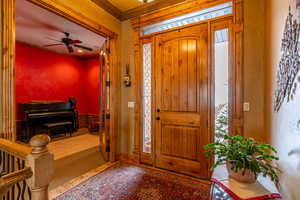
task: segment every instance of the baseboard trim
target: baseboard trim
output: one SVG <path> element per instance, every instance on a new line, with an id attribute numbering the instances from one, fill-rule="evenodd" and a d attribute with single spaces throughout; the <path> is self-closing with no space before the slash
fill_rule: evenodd
<path id="1" fill-rule="evenodd" d="M 125 153 L 119 153 L 118 155 L 117 153 L 117 157 L 116 155 L 118 161 L 119 161 L 131 164 L 137 164 L 139 163 L 139 159 L 137 155 Z"/>

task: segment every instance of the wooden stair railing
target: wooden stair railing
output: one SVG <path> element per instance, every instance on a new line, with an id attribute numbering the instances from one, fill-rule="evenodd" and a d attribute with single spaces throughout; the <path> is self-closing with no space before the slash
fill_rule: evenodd
<path id="1" fill-rule="evenodd" d="M 0 199 L 5 199 L 5 196 L 8 200 L 9 199 L 9 195 L 7 195 L 7 192 L 13 192 L 9 190 L 14 187 L 17 184 L 24 181 L 29 178 L 33 175 L 31 168 L 27 167 L 27 168 L 10 173 L 0 178 Z M 16 196 L 20 196 L 21 198 L 21 194 Z M 10 196 L 12 196 L 11 194 Z M 16 197 L 15 199 L 17 199 Z"/>
<path id="2" fill-rule="evenodd" d="M 8 141 L 9 140 L 0 139 L 0 200 L 48 200 L 48 187 L 53 175 L 53 155 L 48 151 L 47 146 L 49 144 L 50 140 L 49 136 L 45 135 L 37 135 L 32 138 L 29 143 L 31 147 Z"/>

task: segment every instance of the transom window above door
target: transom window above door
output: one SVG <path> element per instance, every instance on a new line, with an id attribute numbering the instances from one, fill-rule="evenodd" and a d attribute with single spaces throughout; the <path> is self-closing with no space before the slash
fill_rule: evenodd
<path id="1" fill-rule="evenodd" d="M 141 29 L 142 33 L 142 35 L 145 35 L 154 33 L 186 25 L 211 19 L 223 16 L 230 14 L 232 14 L 233 10 L 233 6 L 232 2 L 226 2 L 226 3 L 200 10 L 199 11 L 190 13 L 183 15 L 170 19 L 162 21 L 158 23 L 152 24 L 148 26 L 146 26 Z"/>

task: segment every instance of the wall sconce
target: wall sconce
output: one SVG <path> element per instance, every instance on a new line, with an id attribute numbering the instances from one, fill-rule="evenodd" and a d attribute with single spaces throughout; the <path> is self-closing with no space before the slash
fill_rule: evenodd
<path id="1" fill-rule="evenodd" d="M 124 78 L 123 76 L 124 84 L 126 87 L 130 87 L 131 85 L 131 77 L 129 73 L 129 64 L 126 64 L 126 72 Z"/>

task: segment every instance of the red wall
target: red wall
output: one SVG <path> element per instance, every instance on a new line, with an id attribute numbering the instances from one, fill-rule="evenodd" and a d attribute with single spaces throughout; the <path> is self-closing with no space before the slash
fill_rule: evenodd
<path id="1" fill-rule="evenodd" d="M 95 95 L 95 94 L 99 94 L 100 88 L 100 67 L 99 58 L 95 58 L 91 59 L 85 60 L 85 83 L 83 84 L 85 89 L 85 95 L 84 99 L 86 100 L 86 112 L 89 114 L 99 114 L 100 110 L 100 104 L 99 106 L 100 97 L 99 95 Z"/>
<path id="2" fill-rule="evenodd" d="M 37 48 L 21 43 L 16 43 L 16 102 L 18 103 L 22 102 L 41 101 L 67 101 L 69 97 L 75 97 L 77 101 L 78 110 L 80 114 L 97 114 L 99 109 L 99 105 L 98 101 L 99 97 L 99 78 L 95 79 L 99 76 L 99 59 L 82 60 L 78 58 L 55 53 Z"/>

